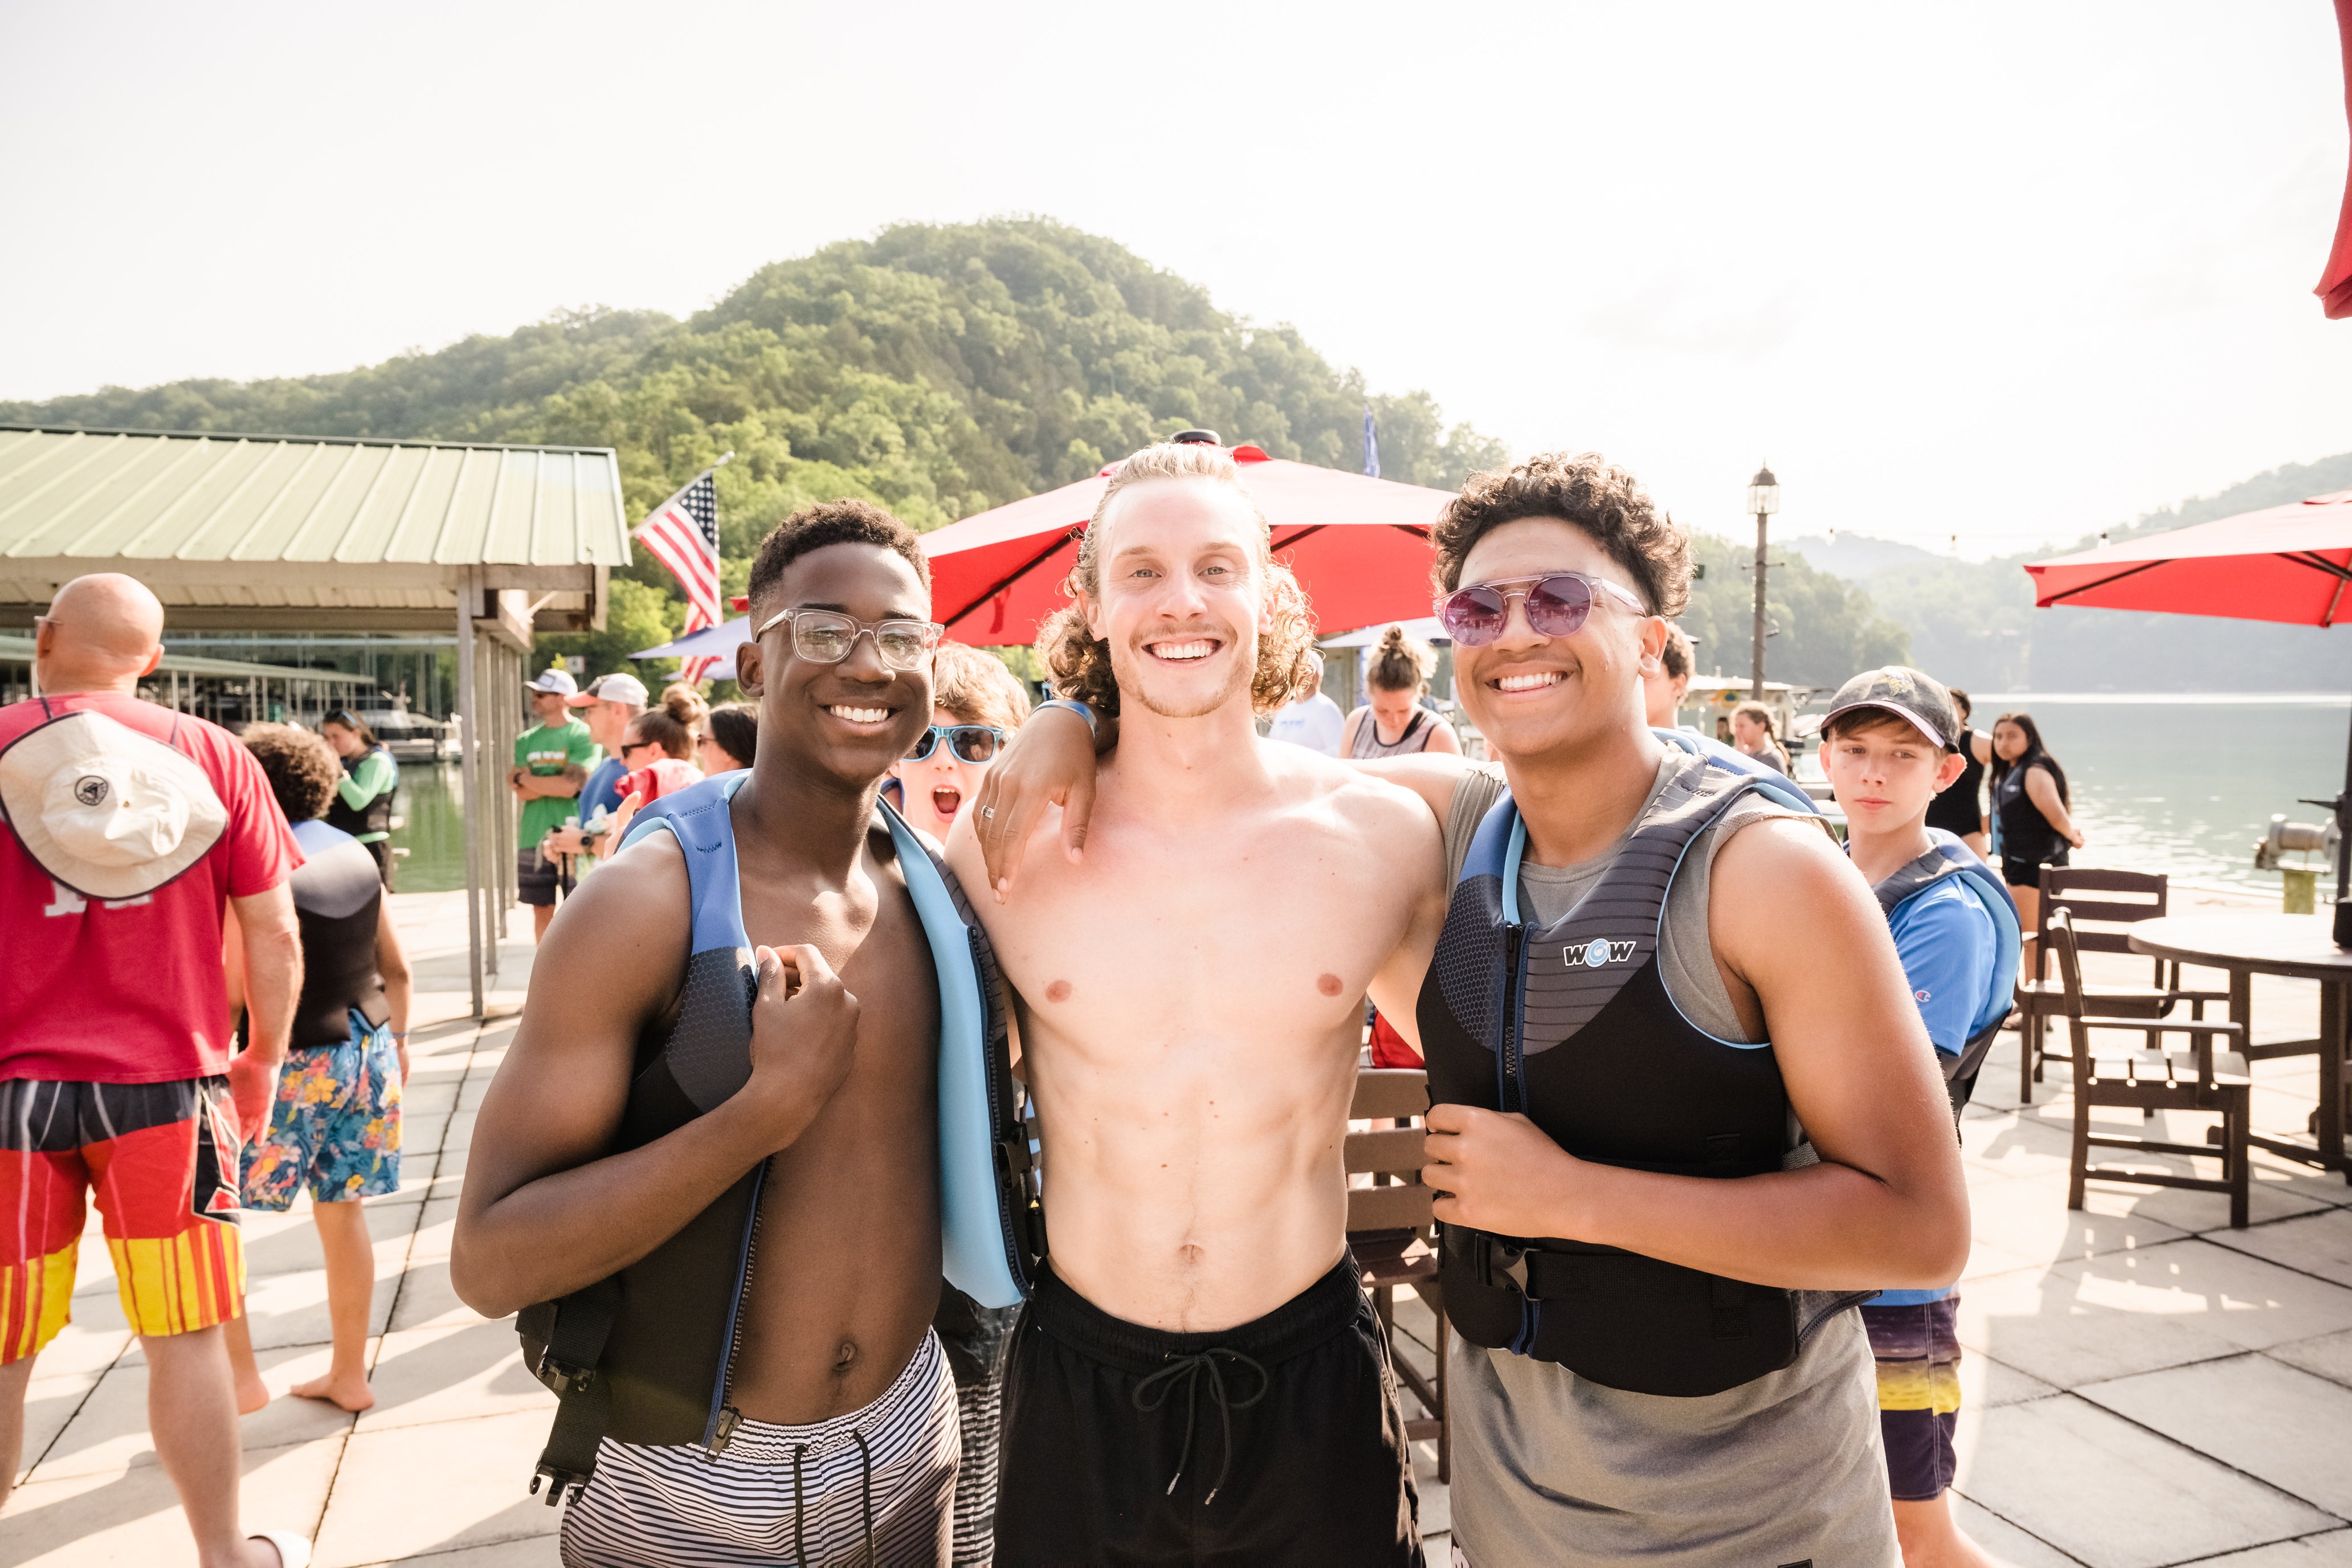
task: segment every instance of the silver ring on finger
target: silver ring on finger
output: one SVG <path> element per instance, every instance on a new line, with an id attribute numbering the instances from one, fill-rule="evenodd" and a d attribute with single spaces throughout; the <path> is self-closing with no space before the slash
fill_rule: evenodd
<path id="1" fill-rule="evenodd" d="M 982 808 L 982 815 L 984 819 L 992 819 L 996 814 L 996 808 L 992 805 Z"/>

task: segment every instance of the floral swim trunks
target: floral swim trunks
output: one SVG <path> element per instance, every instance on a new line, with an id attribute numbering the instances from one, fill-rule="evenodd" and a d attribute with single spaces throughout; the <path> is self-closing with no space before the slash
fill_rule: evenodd
<path id="1" fill-rule="evenodd" d="M 394 1192 L 399 1185 L 402 1087 L 397 1050 L 387 1026 L 373 1026 L 354 1009 L 350 1039 L 331 1047 L 297 1047 L 289 1052 L 280 1076 L 268 1132 L 246 1148 L 241 1185 L 245 1205 L 255 1211 L 281 1212 L 289 1209 L 306 1182 L 314 1202 L 351 1201 Z"/>

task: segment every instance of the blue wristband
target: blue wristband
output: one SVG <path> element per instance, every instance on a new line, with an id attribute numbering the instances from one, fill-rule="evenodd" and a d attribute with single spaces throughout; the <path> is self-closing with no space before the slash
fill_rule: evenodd
<path id="1" fill-rule="evenodd" d="M 1040 703 L 1037 710 L 1058 709 L 1072 711 L 1082 717 L 1087 725 L 1092 738 L 1099 742 L 1099 724 L 1097 716 L 1088 705 L 1078 701 L 1064 699 L 1052 699 Z"/>

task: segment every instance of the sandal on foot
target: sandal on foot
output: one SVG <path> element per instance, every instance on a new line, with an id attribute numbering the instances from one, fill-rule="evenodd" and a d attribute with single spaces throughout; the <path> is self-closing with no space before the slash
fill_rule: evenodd
<path id="1" fill-rule="evenodd" d="M 309 1539 L 289 1531 L 261 1531 L 249 1533 L 247 1539 L 266 1542 L 278 1552 L 283 1568 L 309 1568 L 312 1561 L 312 1544 Z"/>

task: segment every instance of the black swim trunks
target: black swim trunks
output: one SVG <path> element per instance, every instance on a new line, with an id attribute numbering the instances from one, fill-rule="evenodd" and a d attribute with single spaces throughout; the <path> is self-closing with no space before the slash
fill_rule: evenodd
<path id="1" fill-rule="evenodd" d="M 1346 1258 L 1315 1285 L 1260 1320 L 1213 1333 L 1171 1334 L 1111 1318 L 1045 1269 L 1016 1328 L 1005 1375 L 996 1542 L 999 1568 L 1076 1564 L 1199 1564 L 1351 1568 L 1423 1563 L 1408 1448 L 1379 1322 Z"/>

